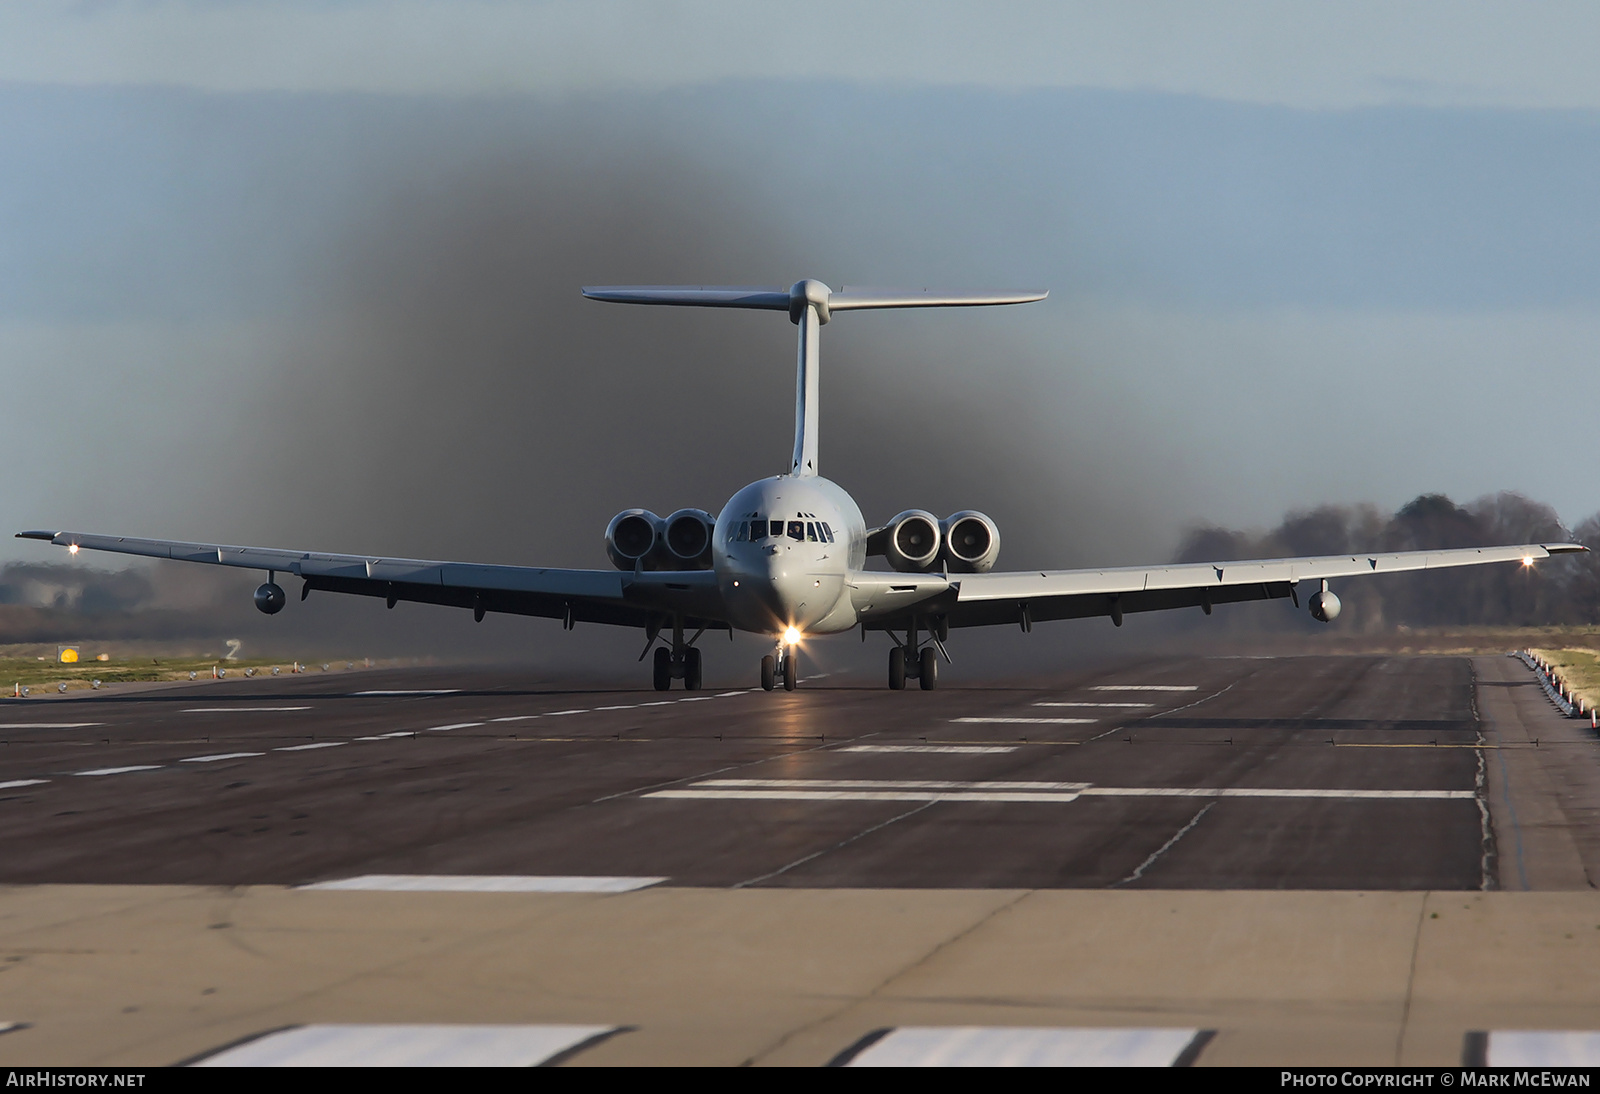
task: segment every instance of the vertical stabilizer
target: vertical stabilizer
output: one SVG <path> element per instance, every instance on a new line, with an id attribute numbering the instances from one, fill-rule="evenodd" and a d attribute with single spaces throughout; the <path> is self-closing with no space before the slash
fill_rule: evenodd
<path id="1" fill-rule="evenodd" d="M 1026 303 L 1047 297 L 1045 290 L 1001 291 L 947 291 L 908 289 L 847 288 L 835 292 L 820 281 L 807 279 L 796 283 L 787 290 L 767 287 L 707 286 L 624 286 L 584 287 L 583 294 L 590 299 L 622 303 L 716 307 L 786 311 L 799 329 L 797 359 L 795 441 L 790 474 L 799 477 L 817 475 L 819 403 L 819 331 L 837 311 L 902 308 L 981 306 Z"/>

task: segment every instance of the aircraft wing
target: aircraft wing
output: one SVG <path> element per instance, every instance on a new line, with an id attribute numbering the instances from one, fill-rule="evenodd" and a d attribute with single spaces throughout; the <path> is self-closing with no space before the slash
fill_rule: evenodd
<path id="1" fill-rule="evenodd" d="M 910 614 L 944 615 L 951 627 L 1030 623 L 1046 620 L 1100 616 L 1296 596 L 1298 582 L 1529 560 L 1588 550 L 1579 544 L 1526 544 L 1522 545 L 1428 551 L 1236 561 L 1145 567 L 943 575 L 858 572 L 851 575 L 853 600 L 867 627 L 901 626 Z"/>
<path id="2" fill-rule="evenodd" d="M 48 531 L 19 532 L 18 538 L 45 540 L 75 550 L 92 550 L 292 574 L 303 580 L 302 597 L 315 590 L 370 596 L 395 601 L 419 602 L 497 612 L 647 628 L 661 625 L 666 614 L 685 613 L 685 626 L 728 629 L 712 571 L 657 571 L 639 572 L 561 569 L 375 557 Z"/>

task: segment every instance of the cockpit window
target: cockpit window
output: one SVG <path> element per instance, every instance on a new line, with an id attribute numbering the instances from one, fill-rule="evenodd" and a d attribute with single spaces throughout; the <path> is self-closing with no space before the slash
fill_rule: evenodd
<path id="1" fill-rule="evenodd" d="M 804 522 L 796 520 L 788 522 L 787 531 L 788 537 L 797 541 L 803 541 L 805 537 L 805 527 Z"/>
<path id="2" fill-rule="evenodd" d="M 745 542 L 749 537 L 750 526 L 749 522 L 740 522 L 737 532 L 736 539 L 737 542 Z"/>
<path id="3" fill-rule="evenodd" d="M 830 526 L 824 522 L 818 522 L 818 527 L 822 540 L 827 543 L 835 543 L 834 537 Z"/>
<path id="4" fill-rule="evenodd" d="M 807 521 L 805 526 L 806 530 L 806 537 L 809 542 L 818 542 L 818 534 L 814 522 Z"/>

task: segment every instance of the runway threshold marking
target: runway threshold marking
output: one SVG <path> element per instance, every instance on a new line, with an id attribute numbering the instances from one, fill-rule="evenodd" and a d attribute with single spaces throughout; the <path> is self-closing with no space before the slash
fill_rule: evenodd
<path id="1" fill-rule="evenodd" d="M 1018 746 L 1010 745 L 1003 746 L 983 745 L 888 745 L 866 744 L 844 747 L 836 751 L 851 753 L 923 753 L 946 754 L 994 754 L 1015 752 Z"/>
<path id="2" fill-rule="evenodd" d="M 1411 790 L 1226 787 L 1115 787 L 1065 782 L 979 780 L 975 781 L 819 779 L 712 779 L 695 782 L 688 787 L 657 790 L 640 795 L 649 798 L 718 800 L 915 801 L 1043 803 L 1070 803 L 1082 797 L 1100 797 L 1364 800 L 1476 800 L 1475 790 Z"/>
<path id="3" fill-rule="evenodd" d="M 1515 1031 L 1475 1031 L 1465 1034 L 1462 1065 L 1472 1067 L 1558 1067 L 1589 1068 L 1600 1066 L 1600 1032 L 1573 1030 L 1544 1031 L 1538 1030 L 1519 1030 Z"/>
<path id="4" fill-rule="evenodd" d="M 976 1027 L 902 1027 L 873 1031 L 830 1061 L 830 1066 L 872 1067 L 1149 1066 L 1192 1066 L 1215 1032 L 1208 1030 L 1157 1028 L 1135 1029 Z"/>
<path id="5" fill-rule="evenodd" d="M 558 1062 L 627 1028 L 618 1026 L 570 1025 L 380 1025 L 326 1024 L 278 1030 L 190 1062 L 191 1066 L 208 1067 L 468 1067 L 525 1067 Z"/>
<path id="6" fill-rule="evenodd" d="M 375 874 L 297 886 L 299 890 L 319 891 L 473 892 L 602 893 L 622 893 L 650 887 L 666 881 L 666 877 L 607 876 L 471 875 L 385 875 Z"/>
<path id="7" fill-rule="evenodd" d="M 261 752 L 237 752 L 184 758 L 178 762 L 185 763 L 206 763 L 237 759 L 259 757 L 266 754 Z"/>

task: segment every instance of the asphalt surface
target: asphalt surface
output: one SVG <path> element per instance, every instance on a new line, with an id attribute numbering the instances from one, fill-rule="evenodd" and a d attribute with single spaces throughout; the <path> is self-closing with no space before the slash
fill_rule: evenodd
<path id="1" fill-rule="evenodd" d="M 563 692 L 532 687 L 514 670 L 337 671 L 0 703 L 0 883 L 299 884 L 373 874 L 649 876 L 690 887 L 1001 889 L 1019 888 L 1475 890 L 1498 885 L 1499 860 L 1488 800 L 1472 661 L 1445 657 L 1300 657 L 1265 659 L 1156 659 L 1042 681 L 1030 688 L 961 687 L 899 693 L 842 678 L 806 680 L 798 692 Z"/>

